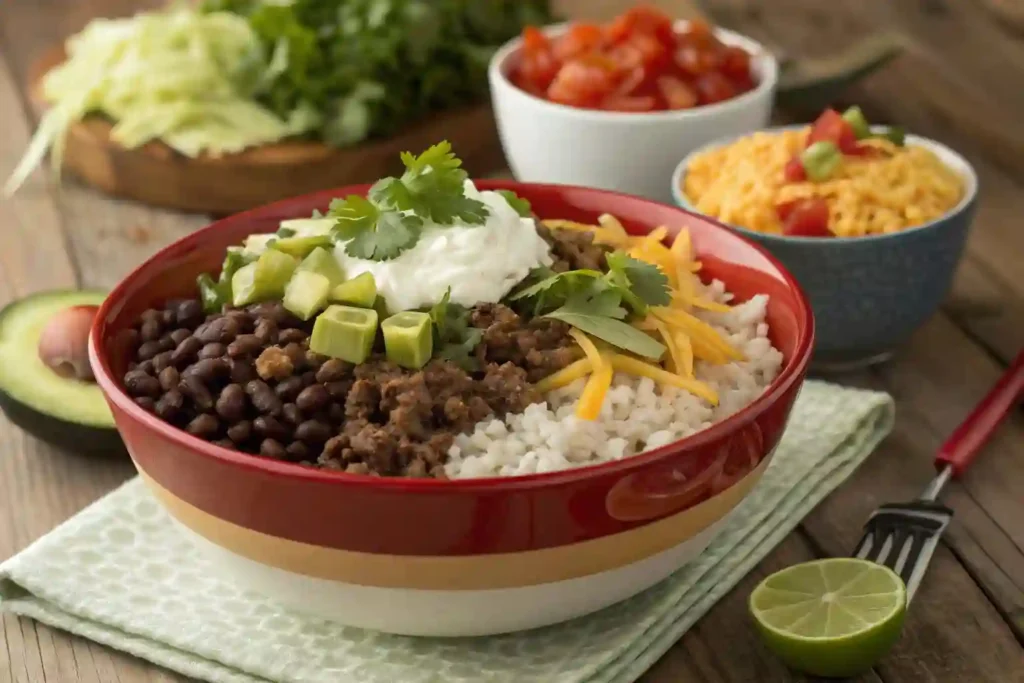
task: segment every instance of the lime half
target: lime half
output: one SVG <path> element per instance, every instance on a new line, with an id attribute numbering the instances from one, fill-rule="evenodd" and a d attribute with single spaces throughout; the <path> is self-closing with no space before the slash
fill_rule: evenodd
<path id="1" fill-rule="evenodd" d="M 759 630 L 767 645 L 790 667 L 818 676 L 833 677 L 854 676 L 867 670 L 889 651 L 899 637 L 905 614 L 907 597 L 904 582 L 888 568 L 868 561 L 850 558 L 829 558 L 796 565 L 777 572 L 766 578 L 751 594 L 749 606 Z"/>

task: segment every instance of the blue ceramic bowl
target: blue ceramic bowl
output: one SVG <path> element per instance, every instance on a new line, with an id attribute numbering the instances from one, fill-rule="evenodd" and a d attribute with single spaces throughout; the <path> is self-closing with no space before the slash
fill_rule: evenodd
<path id="1" fill-rule="evenodd" d="M 794 275 L 810 299 L 816 323 L 815 369 L 829 371 L 855 368 L 884 360 L 937 310 L 949 290 L 974 215 L 978 186 L 977 174 L 967 160 L 943 144 L 909 134 L 907 144 L 927 147 L 965 179 L 965 194 L 960 203 L 940 219 L 893 234 L 848 238 L 805 238 L 760 233 L 730 225 L 737 232 L 769 249 Z M 678 205 L 695 212 L 681 190 L 689 160 L 701 151 L 731 143 L 738 137 L 717 141 L 683 158 L 672 176 L 672 193 Z M 803 126 L 771 128 L 772 133 Z"/>

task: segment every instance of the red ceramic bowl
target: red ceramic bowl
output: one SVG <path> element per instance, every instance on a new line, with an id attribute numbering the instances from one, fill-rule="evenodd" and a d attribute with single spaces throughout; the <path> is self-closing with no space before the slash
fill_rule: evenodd
<path id="1" fill-rule="evenodd" d="M 297 608 L 361 627 L 417 635 L 473 635 L 531 628 L 584 614 L 628 597 L 658 582 L 704 549 L 725 518 L 758 481 L 782 433 L 805 374 L 813 338 L 813 321 L 807 301 L 792 277 L 766 251 L 708 219 L 645 199 L 585 188 L 489 181 L 478 183 L 482 189 L 509 188 L 529 200 L 539 216 L 593 222 L 602 212 L 617 215 L 632 234 L 642 234 L 657 226 L 688 227 L 705 277 L 721 279 L 740 301 L 764 292 L 770 296 L 767 312 L 771 340 L 785 358 L 780 374 L 763 395 L 739 413 L 691 437 L 623 461 L 530 476 L 446 481 L 360 476 L 264 459 L 212 445 L 163 422 L 134 404 L 120 384 L 128 362 L 127 333 L 141 313 L 173 296 L 193 296 L 196 274 L 218 269 L 225 249 L 253 233 L 276 231 L 279 221 L 326 209 L 332 197 L 367 191 L 368 185 L 323 192 L 277 203 L 223 219 L 169 246 L 144 263 L 113 290 L 98 313 L 90 338 L 90 360 L 141 477 L 185 533 L 212 557 L 214 566 L 226 577 Z M 731 484 L 711 492 L 699 474 L 723 467 Z"/>

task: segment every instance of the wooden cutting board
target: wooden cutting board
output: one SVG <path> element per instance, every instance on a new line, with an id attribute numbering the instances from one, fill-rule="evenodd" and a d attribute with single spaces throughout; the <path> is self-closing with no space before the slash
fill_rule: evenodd
<path id="1" fill-rule="evenodd" d="M 441 114 L 407 128 L 390 138 L 340 150 L 317 142 L 284 142 L 217 157 L 205 155 L 193 159 L 184 156 L 159 141 L 129 150 L 111 140 L 112 122 L 96 115 L 70 126 L 67 136 L 63 168 L 88 183 L 112 195 L 129 198 L 157 206 L 222 215 L 229 214 L 278 200 L 319 190 L 372 181 L 401 171 L 400 151 L 419 151 L 443 139 L 450 141 L 471 174 L 485 175 L 505 165 L 490 106 L 482 105 Z M 33 104 L 40 113 L 47 107 L 40 88 L 44 74 L 66 59 L 62 45 L 46 53 L 33 67 L 29 75 Z"/>

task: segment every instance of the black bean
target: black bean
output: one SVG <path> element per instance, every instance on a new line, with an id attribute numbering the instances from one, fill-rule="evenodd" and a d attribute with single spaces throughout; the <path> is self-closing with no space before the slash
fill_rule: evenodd
<path id="1" fill-rule="evenodd" d="M 230 371 L 230 366 L 226 359 L 219 357 L 207 358 L 198 361 L 186 369 L 183 374 L 186 376 L 193 376 L 198 378 L 206 384 L 220 377 L 227 375 Z"/>
<path id="2" fill-rule="evenodd" d="M 173 388 L 165 392 L 156 403 L 156 414 L 162 419 L 169 421 L 175 419 L 180 413 L 184 406 L 185 397 L 178 389 Z"/>
<path id="3" fill-rule="evenodd" d="M 200 414 L 187 424 L 186 431 L 190 434 L 204 438 L 208 438 L 216 434 L 220 424 L 215 416 L 208 414 Z"/>
<path id="4" fill-rule="evenodd" d="M 316 383 L 316 375 L 315 371 L 310 370 L 303 373 L 300 376 L 305 386 L 309 386 Z"/>
<path id="5" fill-rule="evenodd" d="M 302 342 L 309 336 L 302 330 L 297 328 L 291 328 L 280 331 L 278 338 L 278 344 L 283 345 Z"/>
<path id="6" fill-rule="evenodd" d="M 152 318 L 143 322 L 140 327 L 140 338 L 145 342 L 155 341 L 161 336 L 162 328 L 161 323 L 157 320 Z"/>
<path id="7" fill-rule="evenodd" d="M 266 318 L 261 318 L 255 328 L 254 335 L 261 341 L 263 345 L 269 345 L 276 344 L 278 337 L 278 326 L 273 320 Z"/>
<path id="8" fill-rule="evenodd" d="M 265 438 L 270 438 L 283 441 L 290 436 L 291 430 L 284 424 L 276 418 L 272 416 L 267 415 L 258 417 L 253 421 L 253 427 L 257 434 Z"/>
<path id="9" fill-rule="evenodd" d="M 263 342 L 254 334 L 242 334 L 229 344 L 226 350 L 227 354 L 232 358 L 237 358 L 252 355 L 257 355 L 263 346 Z"/>
<path id="10" fill-rule="evenodd" d="M 300 441 L 294 441 L 287 446 L 286 451 L 289 459 L 295 461 L 303 460 L 309 457 L 310 453 L 309 449 L 305 444 Z"/>
<path id="11" fill-rule="evenodd" d="M 318 420 L 307 420 L 299 425 L 295 431 L 295 437 L 304 442 L 317 444 L 324 443 L 331 435 L 331 428 L 325 423 Z"/>
<path id="12" fill-rule="evenodd" d="M 314 384 L 302 390 L 295 401 L 297 405 L 303 412 L 312 413 L 326 406 L 330 401 L 331 397 L 324 385 Z"/>
<path id="13" fill-rule="evenodd" d="M 162 370 L 159 375 L 159 382 L 164 391 L 170 391 L 176 387 L 180 380 L 180 374 L 176 368 L 170 365 Z"/>
<path id="14" fill-rule="evenodd" d="M 183 301 L 177 305 L 175 313 L 175 319 L 177 324 L 184 327 L 193 328 L 203 320 L 203 312 L 201 303 L 198 300 L 192 299 Z"/>
<path id="15" fill-rule="evenodd" d="M 252 434 L 253 426 L 251 422 L 247 420 L 242 420 L 230 426 L 227 430 L 227 435 L 234 443 L 241 444 L 249 440 Z"/>
<path id="16" fill-rule="evenodd" d="M 201 359 L 207 359 L 220 358 L 224 356 L 226 352 L 226 347 L 224 344 L 217 342 L 208 343 L 199 351 L 198 356 Z"/>
<path id="17" fill-rule="evenodd" d="M 190 336 L 179 343 L 172 353 L 171 360 L 174 365 L 180 368 L 196 359 L 199 350 L 203 347 L 203 343 L 193 336 Z"/>
<path id="18" fill-rule="evenodd" d="M 170 337 L 176 346 L 186 339 L 191 336 L 191 332 L 187 329 L 183 328 L 179 328 L 174 330 L 170 333 Z"/>
<path id="19" fill-rule="evenodd" d="M 222 316 L 201 325 L 195 332 L 195 337 L 205 344 L 217 342 L 225 344 L 230 343 L 237 335 L 239 331 L 239 322 L 233 317 Z"/>
<path id="20" fill-rule="evenodd" d="M 241 385 L 232 383 L 226 386 L 221 392 L 216 402 L 216 411 L 219 416 L 230 422 L 236 422 L 244 417 L 247 405 L 247 401 L 246 394 Z"/>
<path id="21" fill-rule="evenodd" d="M 280 442 L 269 438 L 263 440 L 260 445 L 259 453 L 263 456 L 276 459 L 286 459 L 286 453 L 285 449 Z"/>
<path id="22" fill-rule="evenodd" d="M 303 380 L 300 376 L 292 376 L 281 381 L 275 388 L 275 392 L 282 401 L 293 402 L 300 393 L 305 387 Z"/>
<path id="23" fill-rule="evenodd" d="M 144 396 L 155 397 L 160 394 L 160 383 L 155 377 L 140 370 L 135 370 L 126 374 L 124 380 L 125 386 L 129 393 L 134 396 Z"/>
<path id="24" fill-rule="evenodd" d="M 287 403 L 283 405 L 282 410 L 283 417 L 285 421 L 293 426 L 297 426 L 299 424 L 305 419 L 297 405 L 293 403 Z"/>
<path id="25" fill-rule="evenodd" d="M 252 380 L 246 384 L 245 389 L 247 394 L 249 395 L 254 407 L 261 413 L 275 415 L 280 414 L 282 407 L 282 402 L 268 385 L 263 380 Z"/>
<path id="26" fill-rule="evenodd" d="M 137 357 L 141 360 L 148 360 L 152 358 L 157 354 L 164 350 L 160 341 L 155 340 L 143 342 L 137 352 Z"/>
<path id="27" fill-rule="evenodd" d="M 231 449 L 235 449 L 235 444 L 229 439 L 219 439 L 211 442 L 214 443 L 212 444 L 222 447 Z"/>
<path id="28" fill-rule="evenodd" d="M 305 366 L 314 370 L 318 370 L 328 359 L 328 357 L 307 349 L 305 353 Z"/>
<path id="29" fill-rule="evenodd" d="M 157 309 L 146 309 L 140 316 L 140 321 L 145 322 L 152 320 L 159 322 L 162 320 L 162 311 Z"/>
<path id="30" fill-rule="evenodd" d="M 336 381 L 326 384 L 327 391 L 331 398 L 340 401 L 344 401 L 347 397 L 352 385 L 351 382 L 345 381 Z"/>
<path id="31" fill-rule="evenodd" d="M 145 410 L 150 412 L 154 412 L 156 405 L 152 397 L 147 396 L 141 396 L 134 399 L 134 402 Z"/>
<path id="32" fill-rule="evenodd" d="M 169 308 L 162 311 L 161 312 L 160 320 L 163 325 L 172 325 L 175 321 L 175 311 Z"/>
<path id="33" fill-rule="evenodd" d="M 321 383 L 326 383 L 343 379 L 349 372 L 352 366 L 346 362 L 336 358 L 331 358 L 324 362 L 318 370 L 316 374 L 316 380 Z"/>
<path id="34" fill-rule="evenodd" d="M 148 374 L 155 374 L 155 369 L 152 360 L 146 360 L 137 364 L 135 369 Z"/>
<path id="35" fill-rule="evenodd" d="M 152 360 L 154 371 L 158 373 L 171 366 L 171 361 L 172 351 L 164 351 L 154 356 Z"/>
<path id="36" fill-rule="evenodd" d="M 243 385 L 257 377 L 257 373 L 251 361 L 244 359 L 233 359 L 229 361 L 230 371 L 230 377 L 232 382 Z"/>
<path id="37" fill-rule="evenodd" d="M 340 403 L 332 403 L 328 409 L 328 417 L 331 422 L 336 425 L 340 425 L 344 422 L 346 418 L 344 406 Z"/>
<path id="38" fill-rule="evenodd" d="M 284 353 L 291 359 L 293 367 L 297 370 L 301 370 L 304 366 L 305 360 L 305 349 L 297 343 L 293 342 L 285 345 L 282 339 L 279 335 L 279 344 L 284 345 L 283 348 Z"/>
<path id="39" fill-rule="evenodd" d="M 233 319 L 238 324 L 238 333 L 246 333 L 251 332 L 255 324 L 253 316 L 243 310 L 231 310 L 225 313 L 225 316 Z"/>
<path id="40" fill-rule="evenodd" d="M 194 375 L 190 375 L 186 374 L 179 383 L 179 390 L 186 396 L 190 398 L 199 410 L 204 412 L 211 410 L 214 406 L 214 400 L 212 394 L 202 381 Z"/>

